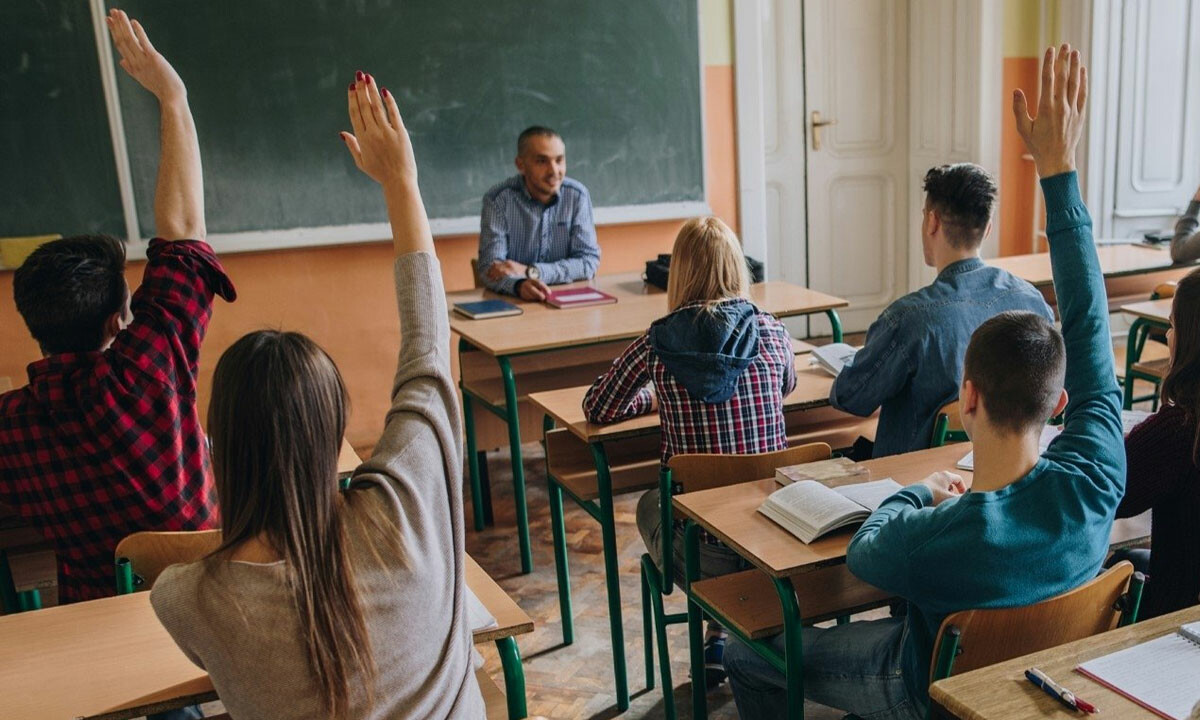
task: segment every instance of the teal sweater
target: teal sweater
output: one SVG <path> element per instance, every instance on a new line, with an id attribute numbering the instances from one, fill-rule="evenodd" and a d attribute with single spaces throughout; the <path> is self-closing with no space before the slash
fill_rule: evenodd
<path id="1" fill-rule="evenodd" d="M 1090 218 L 1079 193 L 1075 172 L 1043 179 L 1052 270 L 1061 314 L 1067 361 L 1065 383 L 1069 398 L 1064 429 L 1027 476 L 995 492 L 971 492 L 933 508 L 931 492 L 923 486 L 911 487 L 892 495 L 865 523 L 849 544 L 847 563 L 856 576 L 910 602 L 901 666 L 909 695 L 920 708 L 928 704 L 929 669 L 936 634 L 947 614 L 966 609 L 1009 607 L 1031 604 L 1075 588 L 1095 576 L 1106 555 L 1115 511 L 1124 493 L 1125 465 L 1121 418 L 1121 394 L 1115 382 L 1105 289 L 1092 236 Z"/>

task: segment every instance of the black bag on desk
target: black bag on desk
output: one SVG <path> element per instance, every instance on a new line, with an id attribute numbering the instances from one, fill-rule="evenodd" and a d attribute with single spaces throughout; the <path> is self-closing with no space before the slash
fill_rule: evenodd
<path id="1" fill-rule="evenodd" d="M 667 289 L 671 256 L 670 254 L 659 254 L 655 260 L 647 261 L 643 277 L 646 282 L 663 290 Z M 746 261 L 751 283 L 758 283 L 765 281 L 765 276 L 763 263 L 748 256 L 745 259 Z"/>

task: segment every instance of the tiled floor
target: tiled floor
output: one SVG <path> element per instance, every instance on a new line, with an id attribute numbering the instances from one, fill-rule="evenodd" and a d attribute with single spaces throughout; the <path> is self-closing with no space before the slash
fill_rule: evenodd
<path id="1" fill-rule="evenodd" d="M 521 576 L 513 512 L 511 475 L 507 450 L 491 453 L 489 462 L 496 524 L 477 534 L 471 527 L 470 500 L 466 501 L 468 551 L 503 587 L 534 620 L 536 631 L 518 638 L 526 675 L 529 714 L 557 718 L 663 718 L 661 689 L 646 690 L 641 626 L 639 560 L 645 549 L 635 526 L 634 513 L 638 493 L 616 498 L 617 539 L 620 556 L 622 605 L 631 708 L 623 714 L 616 711 L 600 526 L 578 506 L 566 501 L 566 523 L 575 615 L 575 643 L 565 647 L 562 643 L 543 456 L 537 443 L 523 446 L 534 562 L 534 573 Z M 676 704 L 680 718 L 691 717 L 686 626 L 678 625 L 669 629 Z M 709 695 L 709 717 L 716 719 L 738 718 L 727 684 Z M 843 713 L 811 704 L 805 717 L 815 720 L 839 720 Z M 502 687 L 499 661 L 493 648 L 484 648 L 488 668 Z M 682 612 L 685 606 L 678 592 L 667 598 L 667 612 Z"/>

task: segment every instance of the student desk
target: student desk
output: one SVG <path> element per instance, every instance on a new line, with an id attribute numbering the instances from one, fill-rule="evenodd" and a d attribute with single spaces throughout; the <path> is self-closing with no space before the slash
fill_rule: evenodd
<path id="1" fill-rule="evenodd" d="M 1172 263 L 1169 252 L 1164 248 L 1155 248 L 1133 244 L 1097 244 L 1097 251 L 1109 301 L 1146 297 L 1157 284 L 1172 279 L 1177 279 L 1189 272 L 1194 265 L 1177 265 Z M 1040 290 L 1051 305 L 1055 304 L 1055 299 L 1049 253 L 1035 253 L 990 259 L 987 264 L 1001 268 L 1029 282 Z"/>
<path id="2" fill-rule="evenodd" d="M 23 718 L 43 717 L 105 719 L 129 718 L 218 699 L 207 674 L 188 660 L 158 621 L 149 602 L 149 592 L 142 592 L 0 617 L 0 712 L 4 717 Z M 525 717 L 524 677 L 513 636 L 533 631 L 532 621 L 470 557 L 466 558 L 466 581 L 498 623 L 498 627 L 475 633 L 475 643 L 496 641 L 503 661 L 510 719 Z"/>
<path id="3" fill-rule="evenodd" d="M 1071 718 L 1090 717 L 1070 710 L 1024 679 L 1024 670 L 1035 666 L 1098 708 L 1102 717 L 1136 720 L 1158 718 L 1155 714 L 1074 670 L 1078 664 L 1176 631 L 1180 625 L 1200 620 L 1200 605 L 1039 652 L 934 682 L 930 689 L 933 716 L 966 720 L 1007 720 L 1011 718 Z"/>
<path id="4" fill-rule="evenodd" d="M 638 273 L 630 273 L 595 277 L 590 285 L 619 298 L 616 304 L 559 310 L 544 304 L 507 297 L 502 298 L 523 308 L 522 315 L 475 321 L 452 312 L 453 304 L 502 297 L 483 289 L 451 293 L 446 298 L 451 309 L 451 331 L 459 335 L 460 386 L 462 391 L 467 452 L 472 486 L 472 500 L 476 529 L 482 529 L 484 511 L 475 433 L 474 412 L 476 403 L 504 421 L 508 429 L 522 573 L 530 573 L 532 566 L 522 460 L 518 398 L 530 393 L 588 382 L 596 377 L 567 377 L 562 367 L 552 367 L 522 378 L 522 388 L 519 392 L 512 362 L 514 358 L 587 347 L 607 342 L 632 340 L 644 333 L 652 322 L 667 313 L 666 293 L 644 283 Z M 849 305 L 845 300 L 784 282 L 772 281 L 751 286 L 751 300 L 761 309 L 780 318 L 826 312 L 832 324 L 835 340 L 841 340 L 840 320 L 835 309 Z M 464 355 L 477 350 L 496 360 L 500 373 L 499 382 L 476 382 L 463 372 Z"/>
<path id="5" fill-rule="evenodd" d="M 615 675 L 619 710 L 625 710 L 628 702 L 617 552 L 613 506 L 614 495 L 656 487 L 660 454 L 658 437 L 660 426 L 658 414 L 650 414 L 611 424 L 587 423 L 581 404 L 589 386 L 581 386 L 537 393 L 530 396 L 530 401 L 545 414 L 547 432 L 555 423 L 567 429 L 590 449 L 595 471 L 595 484 L 564 482 L 548 471 L 549 498 L 564 644 L 573 643 L 573 625 L 563 512 L 563 490 L 601 524 Z M 809 353 L 795 356 L 797 386 L 784 400 L 783 412 L 811 411 L 824 407 L 824 415 L 813 420 L 828 420 L 845 429 L 851 443 L 867 421 L 843 414 L 828 407 L 833 377 L 811 364 Z M 610 446 L 618 441 L 629 441 L 643 438 L 645 459 L 640 462 L 642 472 L 613 472 L 610 463 Z"/>
<path id="6" fill-rule="evenodd" d="M 819 569 L 844 563 L 848 544 L 857 527 L 832 532 L 809 544 L 805 544 L 756 510 L 769 494 L 780 487 L 773 478 L 758 481 L 676 495 L 672 502 L 678 515 L 688 520 L 686 553 L 689 569 L 698 553 L 698 527 L 714 535 L 770 578 L 783 608 L 783 630 L 786 650 L 783 657 L 776 660 L 788 679 L 789 715 L 798 719 L 803 713 L 802 649 L 799 631 L 804 610 L 797 602 L 793 581 Z M 863 462 L 871 470 L 871 479 L 890 477 L 903 486 L 912 484 L 939 470 L 948 470 L 962 476 L 969 484 L 973 473 L 957 469 L 955 465 L 971 448 L 970 443 L 960 443 Z M 737 625 L 728 621 L 724 610 L 697 599 L 694 593 L 688 592 L 689 635 L 691 639 L 692 677 L 703 677 L 701 610 L 723 619 L 722 625 L 736 631 Z M 702 683 L 696 683 L 693 695 L 694 718 L 705 717 L 705 695 Z M 1127 544 L 1144 538 L 1130 537 L 1130 532 L 1141 532 L 1143 525 L 1130 528 L 1123 527 L 1114 532 L 1113 542 Z"/>
<path id="7" fill-rule="evenodd" d="M 1151 332 L 1156 330 L 1164 332 L 1170 329 L 1170 315 L 1174 298 L 1163 298 L 1122 305 L 1119 310 L 1134 317 L 1129 329 L 1127 341 L 1124 393 L 1124 409 L 1131 409 L 1134 401 L 1133 392 L 1134 387 L 1133 366 L 1139 362 L 1144 345 Z"/>

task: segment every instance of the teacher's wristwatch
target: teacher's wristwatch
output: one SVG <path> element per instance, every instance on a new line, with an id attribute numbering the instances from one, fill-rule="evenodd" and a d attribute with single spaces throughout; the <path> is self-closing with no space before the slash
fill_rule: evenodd
<path id="1" fill-rule="evenodd" d="M 540 280 L 540 270 L 533 264 L 526 266 L 525 275 L 526 278 L 532 280 Z"/>

